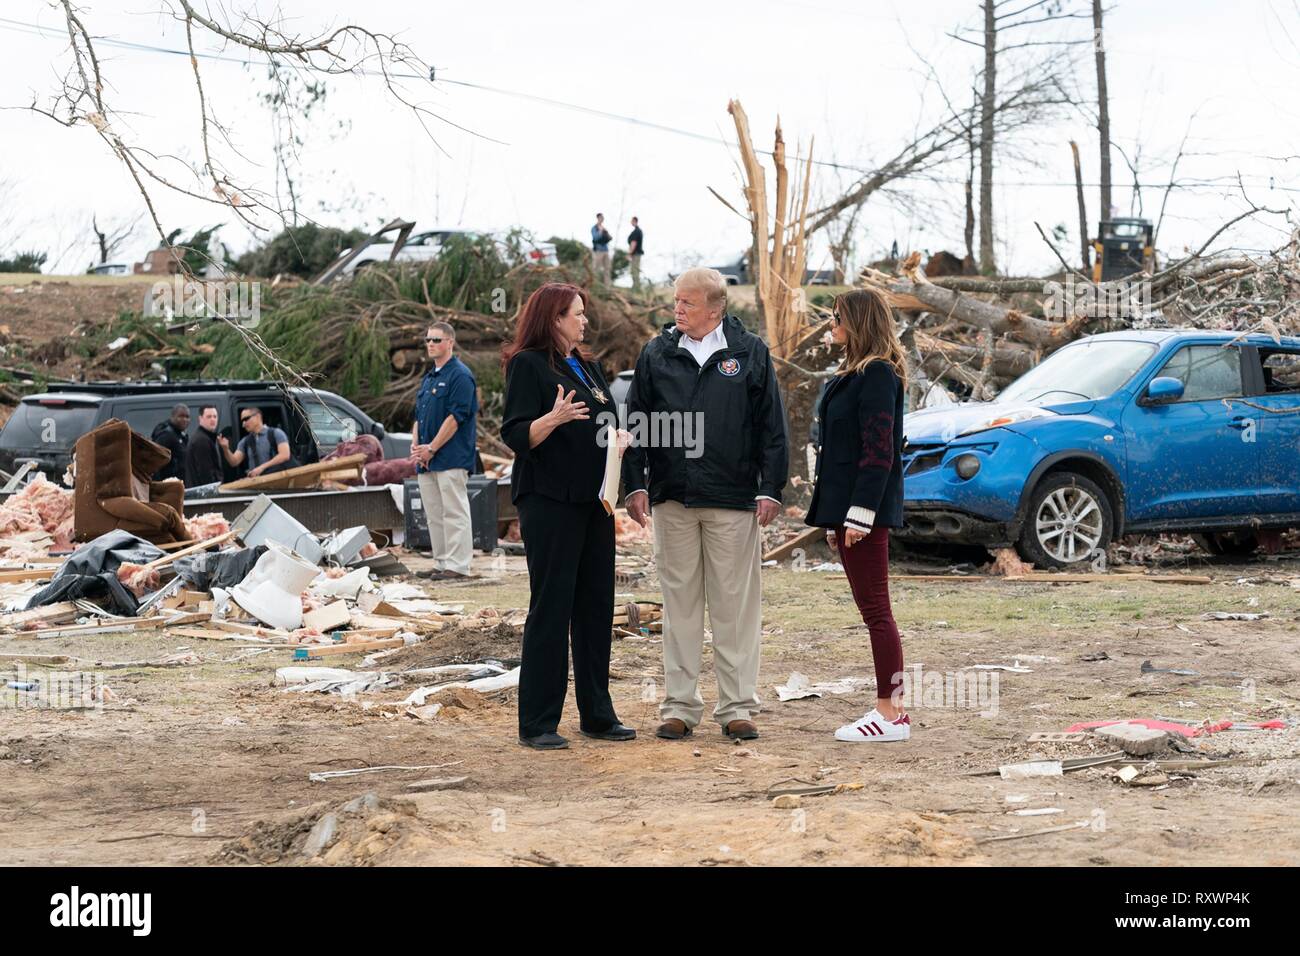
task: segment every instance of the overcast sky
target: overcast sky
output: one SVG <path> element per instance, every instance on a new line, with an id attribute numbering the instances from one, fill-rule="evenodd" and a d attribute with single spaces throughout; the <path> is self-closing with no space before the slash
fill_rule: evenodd
<path id="1" fill-rule="evenodd" d="M 979 23 L 977 0 L 749 0 L 743 3 L 434 2 L 313 0 L 212 0 L 213 11 L 279 10 L 304 34 L 352 22 L 396 34 L 444 77 L 509 92 L 494 92 L 446 83 L 410 83 L 406 90 L 449 122 L 431 122 L 432 138 L 377 79 L 331 78 L 324 106 L 307 129 L 300 158 L 306 211 L 323 224 L 370 227 L 397 216 L 416 219 L 420 227 L 527 228 L 537 235 L 586 236 L 596 211 L 603 211 L 622 245 L 635 214 L 645 231 L 647 273 L 657 277 L 687 265 L 732 262 L 747 244 L 747 225 L 706 190 L 711 186 L 740 206 L 735 148 L 708 137 L 735 138 L 726 102 L 741 99 L 759 148 L 769 148 L 778 113 L 790 148 L 814 140 L 813 157 L 869 169 L 942 114 L 943 104 L 922 60 L 930 62 L 950 95 L 965 96 L 980 52 L 946 34 Z M 1294 0 L 1116 0 L 1108 16 L 1106 37 L 1113 139 L 1139 168 L 1144 213 L 1155 219 L 1178 145 L 1191 129 L 1158 244 L 1166 255 L 1201 244 L 1218 225 L 1247 207 L 1234 180 L 1239 174 L 1256 204 L 1295 210 L 1300 190 L 1300 11 Z M 67 129 L 20 107 L 54 94 L 69 60 L 60 14 L 45 0 L 7 0 L 0 8 L 0 106 L 0 142 L 0 181 L 9 187 L 0 217 L 0 255 L 23 247 L 48 250 L 62 272 L 80 272 L 91 260 L 89 220 L 118 221 L 139 214 L 142 202 L 122 167 L 89 128 Z M 1049 271 L 1056 262 L 1032 224 L 1070 229 L 1061 251 L 1077 259 L 1077 215 L 1068 140 L 1080 140 L 1086 184 L 1097 182 L 1096 132 L 1077 114 L 1017 136 L 994 178 L 1000 267 L 1011 274 Z M 194 164 L 201 157 L 194 82 L 186 57 L 104 44 L 99 53 L 125 139 Z M 962 251 L 962 159 L 926 180 L 904 183 L 896 196 L 873 198 L 862 218 L 856 262 L 873 260 L 889 248 Z M 270 116 L 257 97 L 269 88 L 264 65 L 202 60 L 205 91 L 244 158 L 222 145 L 221 157 L 241 178 L 274 191 Z M 182 48 L 185 37 L 156 0 L 79 0 L 84 20 L 94 35 L 146 46 Z M 257 240 L 255 234 L 212 205 L 153 189 L 165 227 L 190 230 L 223 221 L 222 238 L 237 252 Z M 1277 220 L 1239 227 L 1217 244 L 1269 249 L 1286 237 Z M 1132 174 L 1117 150 L 1113 163 L 1118 213 L 1133 212 Z M 813 195 L 829 201 L 848 183 L 853 173 L 817 168 Z M 1094 94 L 1093 58 L 1083 48 L 1078 83 L 1085 96 Z M 139 260 L 155 240 L 143 225 L 123 261 Z M 529 96 L 635 119 L 633 123 L 540 101 Z M 1086 188 L 1089 221 L 1098 219 L 1096 188 Z M 205 51 L 243 58 L 207 39 Z M 811 265 L 826 265 L 820 246 Z"/>

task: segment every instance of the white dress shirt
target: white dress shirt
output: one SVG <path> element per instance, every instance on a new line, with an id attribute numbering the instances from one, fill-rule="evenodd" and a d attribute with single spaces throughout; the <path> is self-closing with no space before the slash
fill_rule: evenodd
<path id="1" fill-rule="evenodd" d="M 704 366 L 712 355 L 719 350 L 726 348 L 727 344 L 721 321 L 715 328 L 698 341 L 693 339 L 686 333 L 682 334 L 679 344 L 689 352 L 700 367 Z"/>

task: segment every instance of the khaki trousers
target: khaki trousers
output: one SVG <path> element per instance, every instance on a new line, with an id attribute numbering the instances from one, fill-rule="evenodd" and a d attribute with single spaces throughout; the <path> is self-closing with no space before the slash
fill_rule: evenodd
<path id="1" fill-rule="evenodd" d="M 630 267 L 630 271 L 633 289 L 639 290 L 641 277 L 641 254 L 636 254 L 629 257 Z"/>
<path id="2" fill-rule="evenodd" d="M 430 546 L 436 570 L 449 570 L 464 574 L 470 574 L 472 551 L 472 531 L 467 489 L 468 472 L 464 469 L 450 469 L 441 471 L 418 473 L 417 478 L 430 534 Z"/>
<path id="3" fill-rule="evenodd" d="M 606 284 L 612 283 L 612 264 L 611 253 L 608 251 L 593 251 L 593 265 L 595 277 Z"/>
<path id="4" fill-rule="evenodd" d="M 716 508 L 689 508 L 669 500 L 653 507 L 656 562 L 664 599 L 663 643 L 666 695 L 660 709 L 661 719 L 679 718 L 692 728 L 701 722 L 704 706 L 698 687 L 704 637 L 704 618 L 706 603 L 713 637 L 714 664 L 719 700 L 712 716 L 723 726 L 733 720 L 753 718 L 761 709 L 757 693 L 761 638 L 760 534 L 755 512 Z"/>

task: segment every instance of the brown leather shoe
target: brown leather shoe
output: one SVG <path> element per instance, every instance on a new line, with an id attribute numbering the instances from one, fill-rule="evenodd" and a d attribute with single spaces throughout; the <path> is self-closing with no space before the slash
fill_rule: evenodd
<path id="1" fill-rule="evenodd" d="M 729 738 L 735 740 L 751 740 L 759 737 L 758 729 L 752 721 L 741 719 L 737 719 L 727 723 L 723 729 L 724 734 Z"/>
<path id="2" fill-rule="evenodd" d="M 692 735 L 692 730 L 683 720 L 676 718 L 670 718 L 663 722 L 656 730 L 656 736 L 663 739 L 674 740 L 679 740 Z"/>

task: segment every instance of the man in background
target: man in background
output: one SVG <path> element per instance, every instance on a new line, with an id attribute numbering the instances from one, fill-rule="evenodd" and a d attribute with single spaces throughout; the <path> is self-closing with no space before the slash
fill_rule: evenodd
<path id="1" fill-rule="evenodd" d="M 263 474 L 282 471 L 294 466 L 290 446 L 285 432 L 278 427 L 266 426 L 260 408 L 246 407 L 240 410 L 240 422 L 246 433 L 240 440 L 235 451 L 231 453 L 228 441 L 224 435 L 218 437 L 218 444 L 224 455 L 227 463 L 234 467 L 247 466 L 246 477 L 256 477 Z"/>
<path id="2" fill-rule="evenodd" d="M 609 244 L 612 240 L 612 236 L 605 226 L 603 213 L 597 213 L 596 222 L 591 229 L 591 233 L 593 253 L 593 267 L 596 278 L 609 285 L 612 280 L 612 267 L 609 249 Z"/>
<path id="3" fill-rule="evenodd" d="M 431 325 L 426 332 L 426 351 L 433 364 L 423 378 L 417 397 L 410 458 L 417 463 L 417 479 L 429 529 L 433 570 L 420 576 L 438 580 L 460 580 L 470 575 L 472 551 L 472 530 L 467 488 L 469 474 L 473 471 L 476 446 L 477 391 L 474 376 L 468 367 L 452 354 L 455 342 L 453 326 L 443 321 Z"/>
<path id="4" fill-rule="evenodd" d="M 638 218 L 634 216 L 631 218 L 632 230 L 628 238 L 630 269 L 633 290 L 639 290 L 641 273 L 641 257 L 643 253 L 643 234 L 638 222 Z"/>
<path id="5" fill-rule="evenodd" d="M 188 431 L 191 415 L 186 404 L 176 404 L 172 410 L 168 420 L 157 425 L 150 436 L 154 442 L 168 449 L 171 454 L 170 460 L 154 474 L 153 480 L 158 481 L 184 477 L 185 455 L 188 438 Z"/>
<path id="6" fill-rule="evenodd" d="M 216 406 L 204 405 L 200 409 L 197 427 L 190 439 L 185 452 L 184 480 L 187 487 L 195 487 L 222 481 L 224 477 L 221 452 L 218 442 L 219 415 Z"/>

